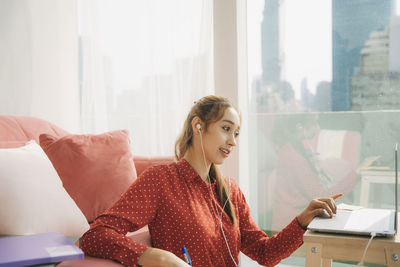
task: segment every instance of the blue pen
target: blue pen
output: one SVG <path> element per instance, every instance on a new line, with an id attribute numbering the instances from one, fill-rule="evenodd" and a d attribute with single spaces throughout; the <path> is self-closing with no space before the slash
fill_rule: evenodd
<path id="1" fill-rule="evenodd" d="M 188 253 L 185 247 L 183 247 L 182 250 L 184 257 L 187 263 L 191 266 L 192 266 L 190 258 Z"/>

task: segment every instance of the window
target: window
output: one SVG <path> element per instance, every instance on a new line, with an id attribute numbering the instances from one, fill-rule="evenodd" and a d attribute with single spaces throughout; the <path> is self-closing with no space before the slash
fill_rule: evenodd
<path id="1" fill-rule="evenodd" d="M 392 208 L 394 204 L 394 185 L 385 183 L 387 176 L 394 178 L 394 144 L 400 140 L 400 28 L 398 1 L 384 0 L 311 0 L 307 1 L 285 0 L 253 0 L 247 2 L 249 74 L 250 116 L 250 147 L 251 155 L 250 178 L 257 182 L 251 189 L 250 202 L 254 204 L 252 208 L 257 210 L 258 224 L 265 230 L 279 231 L 293 219 L 315 197 L 344 193 L 344 197 L 337 201 L 349 204 L 373 207 Z M 375 175 L 380 182 L 371 184 L 368 191 L 364 190 L 368 175 Z"/>

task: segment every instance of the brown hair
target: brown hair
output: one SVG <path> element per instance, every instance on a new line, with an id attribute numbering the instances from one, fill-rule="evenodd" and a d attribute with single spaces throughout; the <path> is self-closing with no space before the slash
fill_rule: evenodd
<path id="1" fill-rule="evenodd" d="M 193 138 L 192 120 L 197 116 L 202 120 L 202 129 L 207 130 L 210 123 L 218 121 L 223 117 L 225 110 L 233 106 L 227 98 L 210 95 L 202 98 L 198 101 L 195 104 L 191 109 L 184 123 L 183 129 L 175 144 L 175 156 L 177 160 L 180 160 L 185 154 L 188 149 L 192 146 Z M 230 218 L 233 224 L 236 225 L 237 221 L 235 214 L 233 205 L 227 194 L 227 186 L 217 166 L 212 163 L 209 173 L 209 177 L 214 177 L 216 180 L 218 191 L 218 199 L 222 207 L 227 200 L 227 204 L 224 209 Z"/>

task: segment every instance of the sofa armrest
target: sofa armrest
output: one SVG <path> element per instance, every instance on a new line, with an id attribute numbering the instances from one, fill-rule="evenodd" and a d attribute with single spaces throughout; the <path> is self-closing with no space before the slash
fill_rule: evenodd
<path id="1" fill-rule="evenodd" d="M 169 164 L 175 161 L 173 156 L 156 156 L 152 157 L 138 156 L 134 156 L 134 162 L 136 170 L 138 176 L 147 168 L 153 166 L 163 164 Z"/>

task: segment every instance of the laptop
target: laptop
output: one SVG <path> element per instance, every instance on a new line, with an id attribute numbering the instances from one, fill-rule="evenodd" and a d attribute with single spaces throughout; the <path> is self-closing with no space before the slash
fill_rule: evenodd
<path id="1" fill-rule="evenodd" d="M 62 234 L 58 232 L 47 233 L 30 235 L 7 237 L 0 238 L 0 266 L 5 266 L 9 267 L 14 266 L 24 266 L 53 263 L 67 260 L 80 259 L 84 259 L 84 254 L 80 248 L 79 248 L 66 237 Z"/>
<path id="2" fill-rule="evenodd" d="M 336 214 L 331 219 L 327 216 L 315 217 L 308 227 L 308 230 L 319 232 L 336 233 L 359 235 L 372 235 L 373 232 L 377 236 L 393 236 L 397 233 L 398 195 L 398 162 L 397 158 L 398 150 L 398 144 L 396 144 L 394 149 L 395 163 L 395 172 L 394 179 L 395 189 L 394 200 L 395 208 L 394 210 L 386 209 L 376 209 L 364 208 L 350 211 L 338 209 Z"/>

